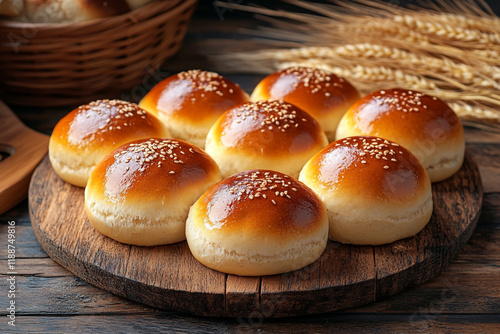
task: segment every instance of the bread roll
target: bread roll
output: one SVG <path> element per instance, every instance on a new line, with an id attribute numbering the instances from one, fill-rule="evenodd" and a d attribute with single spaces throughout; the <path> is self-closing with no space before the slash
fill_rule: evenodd
<path id="1" fill-rule="evenodd" d="M 360 96 L 357 90 L 346 80 L 323 70 L 305 67 L 293 67 L 278 71 L 264 78 L 256 87 L 251 96 L 252 101 L 267 100 L 281 100 L 294 104 L 307 112 L 312 116 L 317 119 L 323 128 L 329 140 L 333 141 L 335 137 L 335 132 L 338 124 L 343 115 L 354 102 L 358 100 Z"/>
<path id="2" fill-rule="evenodd" d="M 144 246 L 151 246 L 178 242 L 185 239 L 185 224 L 190 206 L 212 185 L 220 180 L 220 173 L 216 164 L 205 152 L 191 144 L 177 140 L 153 138 L 136 141 L 120 147 L 102 160 L 92 173 L 85 191 L 85 206 L 88 218 L 94 227 L 101 233 L 122 243 Z"/>
<path id="3" fill-rule="evenodd" d="M 316 195 L 305 185 L 282 173 L 266 170 L 254 170 L 237 173 L 213 186 L 199 198 L 190 210 L 186 226 L 186 236 L 189 247 L 195 258 L 208 267 L 223 272 L 238 275 L 256 276 L 277 274 L 302 268 L 318 259 L 326 247 L 328 231 L 328 223 L 324 205 Z"/>
<path id="4" fill-rule="evenodd" d="M 330 227 L 329 234 L 330 239 L 340 242 L 361 245 L 377 245 L 389 243 L 415 235 L 429 222 L 433 208 L 431 186 L 429 178 L 423 166 L 411 152 L 396 143 L 378 137 L 361 136 L 342 139 L 332 143 L 316 155 L 304 166 L 299 179 L 314 190 L 324 202 L 327 209 Z"/>
<path id="5" fill-rule="evenodd" d="M 227 110 L 239 104 L 249 101 L 248 95 L 237 85 L 216 73 L 198 70 L 191 70 L 173 75 L 157 84 L 142 100 L 139 105 L 143 108 L 157 116 L 168 128 L 174 137 L 184 140 L 204 148 L 206 135 L 219 116 Z"/>
<path id="6" fill-rule="evenodd" d="M 23 8 L 23 0 L 0 0 L 0 17 L 1 15 L 10 16 L 16 16 L 20 14 Z"/>
<path id="7" fill-rule="evenodd" d="M 153 137 L 170 137 L 169 132 L 160 121 L 133 103 L 117 100 L 97 100 L 75 109 L 58 122 L 50 138 L 49 147 L 49 156 L 52 166 L 57 174 L 64 180 L 76 186 L 85 187 L 89 176 L 96 164 L 117 147 L 134 140 Z"/>
<path id="8" fill-rule="evenodd" d="M 207 137 L 206 150 L 220 166 L 222 175 L 226 177 L 234 173 L 250 169 L 273 169 L 290 175 L 296 178 L 304 164 L 315 154 L 328 144 L 327 138 L 318 122 L 306 112 L 289 103 L 276 101 L 261 101 L 254 103 L 250 102 L 230 109 L 220 117 L 211 129 Z"/>
<path id="9" fill-rule="evenodd" d="M 455 173 L 462 166 L 465 149 L 465 143 L 463 127 L 460 119 L 446 103 L 435 97 L 417 92 L 403 89 L 389 89 L 374 92 L 364 97 L 354 104 L 344 116 L 339 125 L 337 132 L 338 139 L 350 136 L 361 135 L 369 135 L 382 137 L 396 142 L 407 148 L 422 162 L 428 173 L 432 182 L 436 182 L 446 179 Z"/>
<path id="10" fill-rule="evenodd" d="M 24 0 L 24 6 L 19 16 L 15 17 L 15 20 L 26 22 L 39 23 L 59 23 L 80 22 L 92 19 L 113 16 L 123 14 L 140 7 L 154 0 Z"/>

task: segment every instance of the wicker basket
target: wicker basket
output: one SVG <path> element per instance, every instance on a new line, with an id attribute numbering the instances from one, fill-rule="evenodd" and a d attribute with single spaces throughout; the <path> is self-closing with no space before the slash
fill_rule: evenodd
<path id="1" fill-rule="evenodd" d="M 179 49 L 197 0 L 159 0 L 129 13 L 109 18 L 99 19 L 79 23 L 55 24 L 30 24 L 0 20 L 0 98 L 9 103 L 27 106 L 57 106 L 81 104 L 98 98 L 115 96 L 140 84 L 151 71 L 156 69 Z"/>

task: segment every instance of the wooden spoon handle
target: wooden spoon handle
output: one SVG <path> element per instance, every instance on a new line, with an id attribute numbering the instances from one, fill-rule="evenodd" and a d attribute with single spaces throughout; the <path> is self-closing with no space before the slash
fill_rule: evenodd
<path id="1" fill-rule="evenodd" d="M 26 127 L 4 103 L 0 100 L 0 150 L 5 151 L 11 155 L 0 162 L 0 215 L 26 198 L 28 190 L 30 178 L 35 168 L 47 153 L 49 137 L 45 135 L 32 130 Z"/>

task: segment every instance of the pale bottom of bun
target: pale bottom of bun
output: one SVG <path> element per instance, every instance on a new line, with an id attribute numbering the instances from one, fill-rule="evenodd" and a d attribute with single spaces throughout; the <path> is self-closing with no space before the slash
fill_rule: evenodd
<path id="1" fill-rule="evenodd" d="M 298 243 L 296 248 L 286 250 L 279 253 L 274 256 L 256 255 L 250 257 L 236 252 L 232 250 L 227 250 L 220 247 L 214 243 L 209 242 L 203 238 L 199 238 L 195 247 L 190 245 L 190 249 L 194 257 L 201 263 L 209 268 L 225 273 L 242 276 L 254 276 L 273 275 L 292 271 L 300 269 L 312 263 L 318 259 L 323 252 L 325 247 L 319 247 L 317 243 L 303 244 L 305 243 Z M 326 246 L 327 237 L 324 244 Z"/>
<path id="2" fill-rule="evenodd" d="M 328 225 L 325 220 L 323 233 L 312 238 L 298 236 L 296 240 L 282 245 L 278 242 L 265 242 L 264 238 L 257 240 L 251 237 L 236 235 L 213 236 L 213 233 L 203 233 L 196 228 L 196 223 L 192 222 L 193 217 L 190 213 L 186 225 L 186 238 L 192 254 L 199 262 L 212 269 L 225 273 L 243 276 L 250 276 L 273 275 L 300 269 L 316 261 L 322 254 L 326 246 L 328 237 L 326 231 Z M 226 246 L 228 239 L 233 239 L 230 248 Z"/>
<path id="3" fill-rule="evenodd" d="M 173 119 L 165 118 L 160 114 L 159 118 L 163 123 L 170 133 L 173 138 L 183 140 L 197 146 L 198 147 L 204 149 L 206 137 L 211 127 L 212 123 L 196 125 L 189 124 L 185 122 L 180 121 Z"/>
<path id="4" fill-rule="evenodd" d="M 322 147 L 319 147 L 306 153 L 291 155 L 284 157 L 268 156 L 270 157 L 260 156 L 253 156 L 249 154 L 229 152 L 221 149 L 207 141 L 206 152 L 216 161 L 220 168 L 222 177 L 224 178 L 241 171 L 256 169 L 266 169 L 278 171 L 286 174 L 294 178 L 298 178 L 300 172 L 303 167 L 310 158 L 320 151 Z"/>
<path id="5" fill-rule="evenodd" d="M 432 214 L 433 207 L 432 196 L 433 195 L 429 194 L 413 204 L 407 204 L 399 206 L 392 205 L 389 207 L 384 207 L 383 203 L 370 205 L 351 199 L 345 198 L 341 198 L 337 200 L 329 199 L 325 201 L 330 225 L 329 236 L 331 240 L 343 243 L 359 245 L 379 245 L 386 244 L 415 235 L 424 228 L 429 221 Z"/>
<path id="6" fill-rule="evenodd" d="M 462 167 L 464 156 L 457 156 L 453 159 L 449 160 L 448 159 L 440 161 L 439 163 L 434 165 L 426 166 L 426 170 L 432 183 L 442 181 L 450 177 L 454 174 Z"/>
<path id="7" fill-rule="evenodd" d="M 113 207 L 108 204 L 101 203 L 86 196 L 85 205 L 87 216 L 95 229 L 104 235 L 122 243 L 141 246 L 151 246 L 175 243 L 180 241 L 185 240 L 185 223 L 188 211 L 188 208 L 178 209 L 173 212 L 166 210 L 162 213 L 161 210 L 136 210 L 132 214 L 131 210 L 122 210 L 118 207 Z"/>
<path id="8" fill-rule="evenodd" d="M 95 167 L 95 164 L 88 165 L 88 162 L 84 161 L 81 156 L 75 156 L 69 153 L 63 154 L 55 154 L 49 151 L 49 159 L 53 168 L 57 175 L 67 182 L 73 185 L 81 187 L 85 187 L 88 181 L 89 177 L 91 173 Z"/>

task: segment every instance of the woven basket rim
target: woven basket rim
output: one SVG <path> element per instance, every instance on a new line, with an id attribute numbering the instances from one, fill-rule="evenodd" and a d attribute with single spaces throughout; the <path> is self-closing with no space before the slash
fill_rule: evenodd
<path id="1" fill-rule="evenodd" d="M 52 23 L 40 23 L 24 22 L 4 20 L 0 19 L 0 25 L 7 28 L 20 29 L 28 27 L 41 29 L 45 28 L 49 29 L 68 28 L 83 28 L 103 22 L 116 20 L 119 21 L 123 21 L 129 19 L 132 21 L 136 21 L 135 17 L 143 12 L 148 12 L 153 10 L 157 11 L 156 7 L 161 7 L 165 5 L 169 2 L 172 2 L 176 0 L 157 0 L 146 5 L 129 12 L 120 15 L 116 15 L 102 18 L 97 18 L 88 20 L 81 22 Z M 191 3 L 194 1 L 178 1 L 171 9 L 181 6 L 186 2 Z"/>

